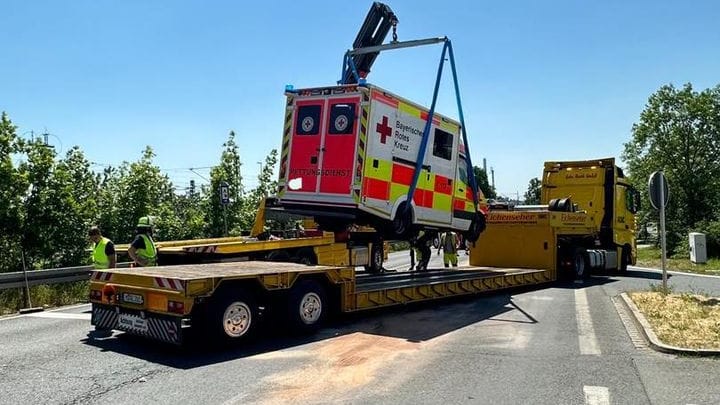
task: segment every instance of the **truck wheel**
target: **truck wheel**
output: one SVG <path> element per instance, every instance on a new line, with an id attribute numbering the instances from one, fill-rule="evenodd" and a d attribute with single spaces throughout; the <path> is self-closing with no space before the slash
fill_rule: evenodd
<path id="1" fill-rule="evenodd" d="M 627 272 L 627 269 L 629 264 L 631 260 L 631 252 L 629 247 L 627 246 L 623 246 L 621 253 L 621 262 L 619 270 L 621 272 Z"/>
<path id="2" fill-rule="evenodd" d="M 233 343 L 248 339 L 255 332 L 257 321 L 258 309 L 254 299 L 251 295 L 242 290 L 236 290 L 223 292 L 209 307 L 210 315 L 206 318 L 211 320 L 210 330 L 213 332 L 214 337 L 223 342 L 229 343 Z"/>
<path id="3" fill-rule="evenodd" d="M 369 273 L 377 274 L 383 272 L 384 250 L 384 246 L 381 240 L 380 242 L 374 242 L 370 251 L 369 264 L 365 266 L 365 270 Z"/>
<path id="4" fill-rule="evenodd" d="M 311 280 L 300 280 L 291 290 L 289 294 L 287 312 L 289 322 L 294 329 L 301 332 L 309 332 L 319 327 L 325 315 L 326 294 L 324 289 L 317 281 Z"/>
<path id="5" fill-rule="evenodd" d="M 290 254 L 286 251 L 282 250 L 278 250 L 276 251 L 272 251 L 266 255 L 266 260 L 270 261 L 281 262 L 290 262 L 291 260 Z"/>
<path id="6" fill-rule="evenodd" d="M 407 206 L 406 203 L 401 203 L 396 213 L 391 225 L 393 234 L 399 238 L 405 238 L 409 233 L 410 228 L 412 224 L 412 214 L 411 209 L 406 209 Z"/>
<path id="7" fill-rule="evenodd" d="M 572 261 L 572 269 L 574 277 L 579 280 L 584 279 L 588 277 L 589 270 L 586 264 L 585 255 L 585 250 L 581 248 L 576 248 L 573 254 Z"/>

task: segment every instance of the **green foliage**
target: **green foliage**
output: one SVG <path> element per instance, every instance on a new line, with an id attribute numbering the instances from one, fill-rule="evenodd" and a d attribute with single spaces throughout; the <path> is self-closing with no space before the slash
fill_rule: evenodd
<path id="1" fill-rule="evenodd" d="M 528 205 L 535 205 L 540 204 L 541 198 L 541 182 L 538 178 L 534 178 L 529 181 L 528 189 L 524 195 L 524 203 Z"/>
<path id="2" fill-rule="evenodd" d="M 487 199 L 492 199 L 497 198 L 497 194 L 495 189 L 489 184 L 488 177 L 486 171 L 482 168 L 477 166 L 473 166 L 473 173 L 475 177 L 477 185 Z"/>
<path id="3" fill-rule="evenodd" d="M 13 161 L 13 157 L 24 152 L 24 143 L 15 135 L 16 128 L 7 115 L 3 112 L 0 118 L 0 253 L 0 271 L 16 271 L 21 269 L 21 246 L 23 234 L 24 207 L 23 200 L 29 185 L 27 176 L 16 167 Z"/>
<path id="4" fill-rule="evenodd" d="M 663 86 L 650 97 L 638 122 L 632 127 L 633 137 L 625 146 L 623 157 L 632 181 L 643 197 L 643 208 L 639 216 L 640 223 L 657 222 L 657 212 L 650 206 L 647 194 L 647 182 L 650 174 L 657 170 L 663 170 L 668 180 L 670 191 L 670 201 L 666 210 L 666 225 L 668 232 L 668 249 L 673 251 L 683 244 L 689 229 L 702 220 L 718 220 L 720 197 L 720 86 L 700 92 L 694 91 L 689 83 L 679 90 L 671 85 Z"/>
<path id="5" fill-rule="evenodd" d="M 238 146 L 235 141 L 235 134 L 232 130 L 223 146 L 224 150 L 221 155 L 220 164 L 212 169 L 210 175 L 211 179 L 209 189 L 205 190 L 208 200 L 208 207 L 206 211 L 207 233 L 212 237 L 225 236 L 225 230 L 234 230 L 240 223 L 240 218 L 244 203 L 243 198 L 242 178 L 240 172 L 241 165 Z M 222 183 L 227 183 L 229 194 L 229 202 L 224 208 L 221 203 L 219 191 Z"/>

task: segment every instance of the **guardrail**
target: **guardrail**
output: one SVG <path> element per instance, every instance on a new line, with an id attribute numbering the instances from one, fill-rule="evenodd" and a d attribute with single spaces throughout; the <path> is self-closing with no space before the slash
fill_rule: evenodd
<path id="1" fill-rule="evenodd" d="M 38 270 L 33 270 L 25 272 L 21 272 L 0 273 L 0 290 L 16 288 L 22 288 L 26 286 L 26 278 L 25 274 L 27 274 L 27 285 L 30 286 L 88 280 L 93 269 L 93 266 L 79 266 L 72 267 Z M 117 268 L 129 268 L 131 263 L 117 263 Z"/>

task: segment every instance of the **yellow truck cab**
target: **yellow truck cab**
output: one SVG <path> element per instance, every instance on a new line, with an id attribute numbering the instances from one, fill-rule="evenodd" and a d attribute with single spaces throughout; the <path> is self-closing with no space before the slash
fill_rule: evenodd
<path id="1" fill-rule="evenodd" d="M 429 110 L 376 86 L 351 84 L 322 88 L 288 90 L 279 177 L 278 202 L 285 210 L 313 217 L 323 228 L 331 230 L 353 223 L 373 226 L 390 238 L 405 237 L 412 228 L 448 229 L 464 233 L 474 241 L 482 230 L 484 219 L 474 201 L 468 177 L 466 154 L 460 123 L 439 114 L 434 114 L 425 153 L 418 165 L 418 157 Z M 421 167 L 412 199 L 408 197 L 416 167 Z"/>
<path id="2" fill-rule="evenodd" d="M 533 268 L 553 268 L 565 274 L 578 278 L 586 277 L 592 269 L 614 269 L 623 271 L 636 262 L 636 244 L 635 215 L 639 209 L 639 192 L 629 184 L 621 168 L 617 167 L 613 157 L 586 161 L 546 162 L 542 173 L 541 206 L 519 206 L 504 210 L 491 210 L 488 215 L 488 227 L 479 239 L 477 248 L 472 251 L 471 263 L 478 266 Z"/>

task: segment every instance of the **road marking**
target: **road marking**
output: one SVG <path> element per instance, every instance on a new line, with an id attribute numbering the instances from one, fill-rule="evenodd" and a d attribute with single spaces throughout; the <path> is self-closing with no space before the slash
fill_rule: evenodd
<path id="1" fill-rule="evenodd" d="M 584 355 L 599 355 L 601 354 L 591 319 L 586 289 L 576 289 L 575 292 L 576 317 L 578 329 L 578 336 L 580 353 Z"/>
<path id="2" fill-rule="evenodd" d="M 592 405 L 610 405 L 610 400 L 609 390 L 607 387 L 597 386 L 584 386 L 583 388 L 585 399 L 585 404 Z"/>
<path id="3" fill-rule="evenodd" d="M 66 319 L 85 320 L 89 321 L 91 318 L 91 314 L 87 313 L 73 313 L 51 312 L 40 312 L 36 313 L 28 314 L 25 316 L 32 317 L 40 318 L 57 319 Z"/>
<path id="4" fill-rule="evenodd" d="M 707 278 L 712 278 L 716 279 L 720 277 L 720 275 L 711 275 L 692 273 L 686 272 L 670 271 L 666 272 L 671 275 L 684 276 L 694 277 Z M 647 271 L 662 274 L 662 270 L 658 269 L 642 267 L 634 266 L 628 266 L 628 270 Z"/>

